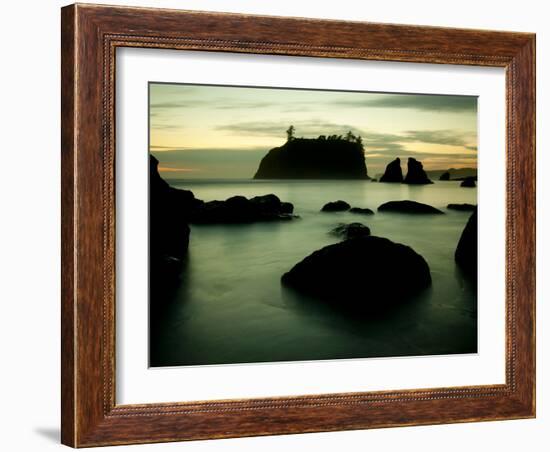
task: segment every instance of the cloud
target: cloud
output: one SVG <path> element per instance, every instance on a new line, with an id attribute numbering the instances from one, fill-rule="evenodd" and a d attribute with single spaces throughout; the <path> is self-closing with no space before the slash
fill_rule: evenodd
<path id="1" fill-rule="evenodd" d="M 420 142 L 434 144 L 438 144 L 454 146 L 461 146 L 466 147 L 468 142 L 473 138 L 471 135 L 461 132 L 453 130 L 413 130 L 409 131 L 405 131 L 404 134 L 407 141 L 414 142 Z"/>
<path id="2" fill-rule="evenodd" d="M 464 112 L 470 112 L 475 113 L 477 110 L 477 97 L 473 96 L 430 95 L 405 95 L 407 94 L 392 95 L 387 95 L 374 99 L 370 98 L 345 99 L 335 101 L 334 104 L 341 106 L 357 107 L 384 108 L 404 108 L 425 111 Z"/>
<path id="3" fill-rule="evenodd" d="M 255 173 L 261 160 L 267 152 L 266 148 L 235 149 L 231 148 L 197 149 L 186 149 L 161 147 L 162 151 L 157 150 L 155 146 L 151 146 L 151 153 L 159 160 L 161 168 L 172 168 L 163 171 L 167 178 L 251 178 Z"/>
<path id="4" fill-rule="evenodd" d="M 161 172 L 171 172 L 182 173 L 195 172 L 198 170 L 195 168 L 175 167 L 163 166 L 159 166 L 158 169 Z"/>
<path id="5" fill-rule="evenodd" d="M 156 130 L 181 130 L 185 128 L 182 124 L 172 124 L 152 123 L 151 125 L 151 129 Z"/>
<path id="6" fill-rule="evenodd" d="M 182 100 L 184 99 L 152 103 L 150 105 L 151 115 L 158 115 L 159 110 L 168 110 L 192 108 L 201 108 L 206 106 L 211 110 L 247 109 L 254 109 L 270 107 L 275 104 L 270 102 L 260 101 L 255 102 L 249 101 L 235 101 L 224 99 L 215 99 L 201 100 L 196 98 L 192 100 Z"/>

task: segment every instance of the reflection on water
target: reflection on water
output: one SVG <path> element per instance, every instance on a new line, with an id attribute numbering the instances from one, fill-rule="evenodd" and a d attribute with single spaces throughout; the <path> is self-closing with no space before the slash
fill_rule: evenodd
<path id="1" fill-rule="evenodd" d="M 458 182 L 441 182 L 426 186 L 375 183 L 363 181 L 188 181 L 171 184 L 180 188 L 191 189 L 197 197 L 205 200 L 222 199 L 238 194 L 248 197 L 270 193 L 294 204 L 299 220 L 245 225 L 192 225 L 188 264 L 183 268 L 181 285 L 163 294 L 166 299 L 151 306 L 150 361 L 151 366 L 165 366 L 418 355 L 468 353 L 477 352 L 477 303 L 476 288 L 464 278 L 454 264 L 454 251 L 470 213 L 444 209 L 448 203 L 477 203 L 477 189 L 460 188 Z M 339 240 L 327 233 L 339 223 L 360 221 L 369 226 L 373 234 L 408 245 L 424 256 L 431 268 L 432 287 L 401 306 L 358 316 L 296 293 L 281 286 L 279 277 L 296 263 L 315 250 Z M 446 215 L 420 216 L 386 213 L 365 216 L 348 213 L 320 213 L 322 204 L 341 198 L 353 206 L 373 208 L 389 200 L 412 199 L 444 210 Z M 365 275 L 365 299 L 367 303 L 384 304 L 384 299 L 369 299 L 368 275 Z"/>

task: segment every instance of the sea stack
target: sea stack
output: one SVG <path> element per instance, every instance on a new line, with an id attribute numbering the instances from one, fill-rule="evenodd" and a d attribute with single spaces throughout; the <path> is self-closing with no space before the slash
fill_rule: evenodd
<path id="1" fill-rule="evenodd" d="M 408 169 L 407 174 L 403 182 L 407 184 L 419 185 L 426 184 L 432 184 L 433 182 L 428 178 L 421 162 L 413 158 L 408 158 Z"/>
<path id="2" fill-rule="evenodd" d="M 400 158 L 396 158 L 396 159 L 389 163 L 386 168 L 384 175 L 380 178 L 380 182 L 399 183 L 403 183 L 403 176 L 401 166 Z"/>
<path id="3" fill-rule="evenodd" d="M 441 175 L 439 178 L 440 181 L 449 181 L 450 179 L 450 173 L 451 172 L 447 171 L 442 174 Z"/>
<path id="4" fill-rule="evenodd" d="M 313 139 L 305 138 L 291 138 L 284 145 L 271 149 L 263 158 L 253 179 L 369 179 L 366 166 L 362 142 L 358 139 L 354 141 L 337 136 L 322 136 Z"/>

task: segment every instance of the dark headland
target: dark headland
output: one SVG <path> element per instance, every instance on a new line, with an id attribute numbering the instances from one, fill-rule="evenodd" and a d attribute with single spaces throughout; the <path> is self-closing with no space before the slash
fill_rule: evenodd
<path id="1" fill-rule="evenodd" d="M 271 149 L 263 158 L 253 179 L 369 179 L 365 162 L 364 150 L 361 138 L 350 133 L 343 137 L 334 135 L 328 136 L 321 135 L 317 138 L 295 138 L 291 136 L 282 146 Z"/>

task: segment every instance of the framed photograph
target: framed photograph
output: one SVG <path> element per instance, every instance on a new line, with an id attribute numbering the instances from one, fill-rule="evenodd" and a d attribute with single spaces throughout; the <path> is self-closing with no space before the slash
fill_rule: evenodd
<path id="1" fill-rule="evenodd" d="M 535 417 L 535 40 L 534 34 L 75 4 L 62 8 L 62 443 L 79 447 L 524 418 Z"/>

